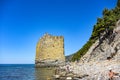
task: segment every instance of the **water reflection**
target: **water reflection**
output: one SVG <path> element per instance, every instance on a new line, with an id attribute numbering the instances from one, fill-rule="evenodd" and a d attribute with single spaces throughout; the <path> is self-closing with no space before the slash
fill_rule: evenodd
<path id="1" fill-rule="evenodd" d="M 52 68 L 35 68 L 35 76 L 36 80 L 53 80 L 53 77 L 52 77 L 55 73 L 55 68 L 51 67 Z"/>

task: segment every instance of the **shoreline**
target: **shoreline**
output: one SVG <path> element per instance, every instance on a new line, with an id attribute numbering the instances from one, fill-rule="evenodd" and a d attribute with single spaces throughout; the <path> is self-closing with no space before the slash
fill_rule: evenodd
<path id="1" fill-rule="evenodd" d="M 89 80 L 87 79 L 94 80 L 105 80 L 109 79 L 108 72 L 109 72 L 109 68 L 111 68 L 114 72 L 118 73 L 118 76 L 113 77 L 116 79 L 114 80 L 120 80 L 120 62 L 115 60 L 109 60 L 111 61 L 106 60 L 104 61 L 99 62 L 97 61 L 93 62 L 79 63 L 81 62 L 75 63 L 75 62 L 68 64 L 64 66 L 60 66 L 58 69 L 59 72 L 58 73 L 54 75 L 54 78 L 59 80 L 63 80 L 64 77 L 64 80 Z M 67 68 L 69 65 L 69 71 Z"/>

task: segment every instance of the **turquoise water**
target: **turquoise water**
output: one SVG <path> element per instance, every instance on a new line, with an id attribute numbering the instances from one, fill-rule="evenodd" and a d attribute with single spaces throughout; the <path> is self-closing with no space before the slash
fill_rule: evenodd
<path id="1" fill-rule="evenodd" d="M 54 75 L 54 68 L 36 68 L 35 69 L 34 64 L 0 64 L 0 80 L 46 80 L 51 79 L 52 80 L 52 76 Z"/>

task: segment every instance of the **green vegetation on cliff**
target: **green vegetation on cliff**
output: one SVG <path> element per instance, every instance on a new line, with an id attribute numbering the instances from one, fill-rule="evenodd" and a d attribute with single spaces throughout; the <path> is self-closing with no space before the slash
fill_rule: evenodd
<path id="1" fill-rule="evenodd" d="M 72 61 L 79 60 L 88 50 L 92 45 L 94 43 L 95 43 L 96 40 L 99 39 L 100 36 L 104 34 L 104 32 L 112 33 L 111 32 L 113 31 L 115 24 L 120 18 L 120 0 L 118 0 L 117 5 L 115 8 L 110 10 L 106 9 L 103 10 L 103 17 L 97 19 L 97 22 L 94 26 L 91 37 L 90 38 L 86 44 L 77 52 L 73 55 L 72 60 Z"/>

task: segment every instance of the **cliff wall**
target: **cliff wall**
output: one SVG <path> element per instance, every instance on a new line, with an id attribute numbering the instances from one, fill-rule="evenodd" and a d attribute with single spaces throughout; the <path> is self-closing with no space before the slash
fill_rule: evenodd
<path id="1" fill-rule="evenodd" d="M 109 76 L 110 70 L 115 73 L 117 74 L 114 74 L 112 80 L 120 80 L 120 20 L 115 24 L 117 25 L 113 27 L 115 27 L 113 31 L 109 36 L 108 33 L 104 32 L 100 37 L 99 39 L 95 41 L 95 42 L 89 49 L 86 54 L 82 57 L 81 58 L 79 62 L 70 63 L 70 65 L 69 66 L 73 73 L 74 75 L 75 73 L 78 77 L 77 80 L 110 80 L 110 74 Z M 68 66 L 67 64 L 66 68 Z"/>
<path id="2" fill-rule="evenodd" d="M 92 45 L 88 51 L 81 59 L 81 60 L 85 62 L 85 61 L 89 62 L 92 61 L 96 61 L 111 60 L 120 60 L 120 19 L 116 24 L 115 28 L 116 27 L 115 29 L 114 29 L 112 34 L 108 35 L 107 36 L 106 38 L 106 33 L 103 33 L 105 34 L 101 36 L 101 39 L 99 39 Z M 104 35 L 105 37 L 103 40 Z"/>
<path id="3" fill-rule="evenodd" d="M 109 74 L 108 76 L 109 70 L 111 70 L 116 73 L 117 73 L 119 74 L 115 76 L 114 75 L 113 80 L 120 80 L 120 20 L 119 20 L 116 25 L 115 27 L 117 27 L 112 31 L 114 32 L 103 39 L 102 37 L 106 36 L 106 33 L 103 33 L 105 34 L 101 36 L 101 40 L 99 39 L 94 43 L 83 57 L 82 57 L 77 65 L 76 64 L 74 69 L 73 67 L 73 72 L 80 75 L 88 75 L 87 77 L 83 77 L 81 80 L 108 80 L 109 78 Z"/>

